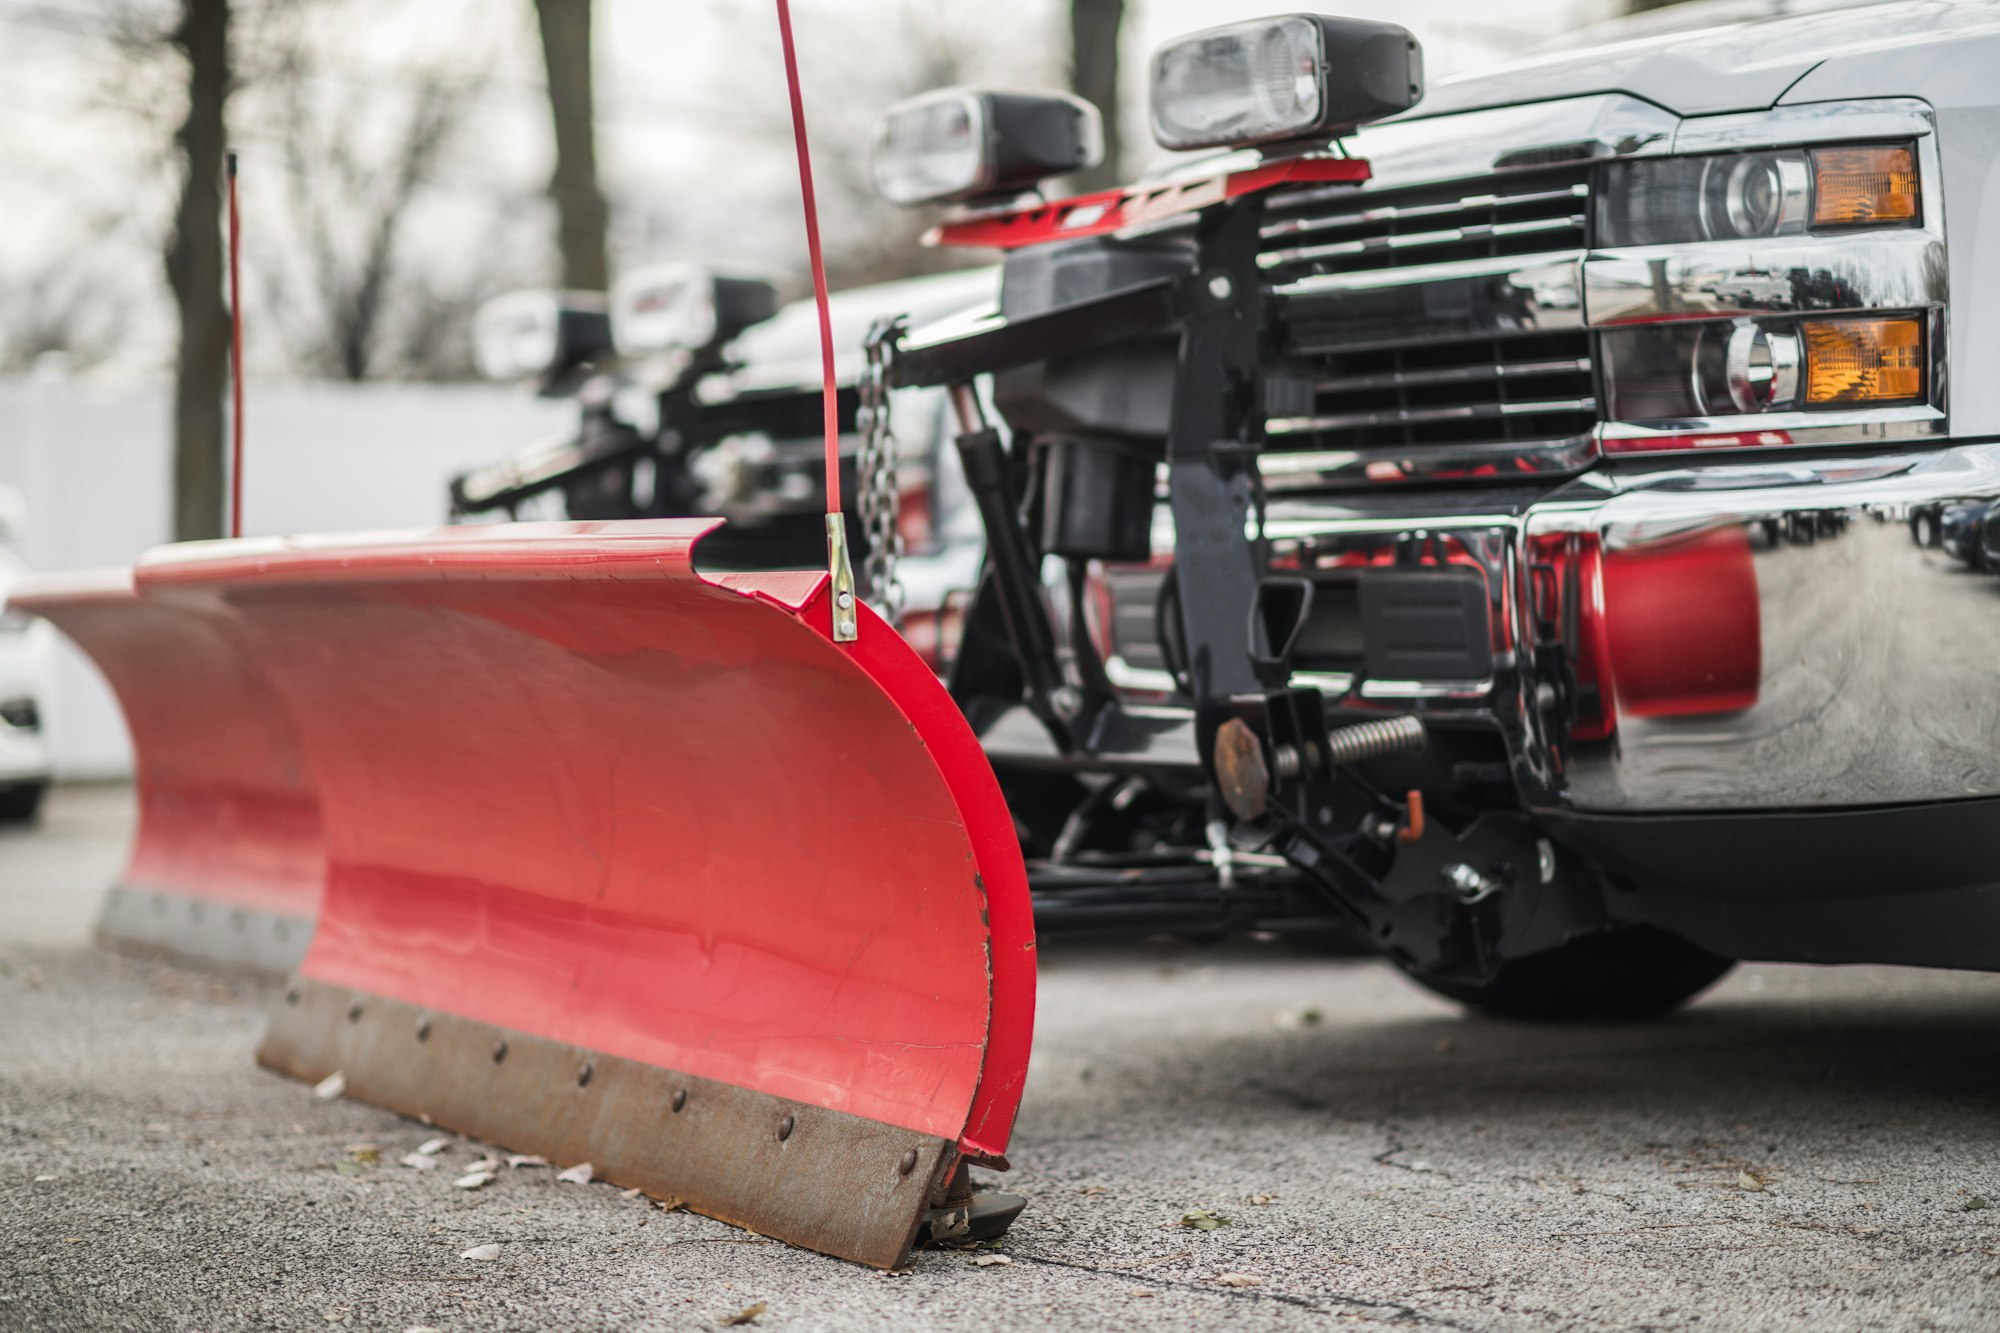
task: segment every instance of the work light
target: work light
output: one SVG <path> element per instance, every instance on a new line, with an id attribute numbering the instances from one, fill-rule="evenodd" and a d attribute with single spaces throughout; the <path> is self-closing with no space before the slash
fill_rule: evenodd
<path id="1" fill-rule="evenodd" d="M 778 307 L 774 287 L 761 279 L 721 275 L 696 264 L 672 263 L 645 267 L 620 278 L 613 286 L 610 302 L 610 332 L 616 351 L 624 357 L 650 356 L 673 351 L 696 351 L 728 340 L 749 326 L 771 317 Z"/>
<path id="2" fill-rule="evenodd" d="M 1422 97 L 1421 48 L 1406 30 L 1394 24 L 1307 14 L 1295 14 L 1221 26 L 1170 41 L 1155 52 L 1151 64 L 1151 123 L 1158 144 L 1172 150 L 1330 139 L 1361 124 L 1410 108 Z"/>
<path id="3" fill-rule="evenodd" d="M 1048 177 L 1086 169 L 1102 160 L 1102 125 L 1096 107 L 1071 95 L 1051 92 L 1007 93 L 954 88 L 923 95 L 892 106 L 879 121 L 870 159 L 877 191 L 889 202 L 901 205 L 1004 197 L 1029 190 Z"/>

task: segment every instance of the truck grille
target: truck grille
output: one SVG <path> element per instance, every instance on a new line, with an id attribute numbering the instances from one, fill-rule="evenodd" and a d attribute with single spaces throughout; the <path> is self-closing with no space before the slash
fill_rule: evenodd
<path id="1" fill-rule="evenodd" d="M 1305 276 L 1399 268 L 1414 265 L 1583 249 L 1590 187 L 1584 171 L 1570 169 L 1491 181 L 1416 188 L 1371 199 L 1366 190 L 1318 191 L 1273 202 L 1273 220 L 1265 224 L 1259 262 L 1269 279 L 1282 284 Z"/>
<path id="2" fill-rule="evenodd" d="M 1411 479 L 1422 475 L 1505 476 L 1572 469 L 1588 461 L 1599 413 L 1591 338 L 1583 324 L 1576 259 L 1586 246 L 1588 168 L 1569 168 L 1378 193 L 1319 191 L 1273 202 L 1258 261 L 1277 293 L 1283 360 L 1267 374 L 1267 449 L 1261 468 L 1272 487 L 1295 490 L 1352 479 Z"/>

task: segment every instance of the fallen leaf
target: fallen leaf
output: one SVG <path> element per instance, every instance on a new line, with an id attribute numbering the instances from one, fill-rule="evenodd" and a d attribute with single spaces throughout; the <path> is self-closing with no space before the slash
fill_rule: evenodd
<path id="1" fill-rule="evenodd" d="M 1211 1231 L 1230 1224 L 1229 1220 L 1207 1209 L 1197 1209 L 1189 1210 L 1179 1220 L 1180 1226 L 1203 1231 Z"/>
<path id="2" fill-rule="evenodd" d="M 364 1164 L 380 1164 L 380 1151 L 375 1145 L 365 1144 L 349 1145 L 347 1150 L 352 1161 Z"/>
<path id="3" fill-rule="evenodd" d="M 327 1101 L 337 1100 L 344 1095 L 346 1088 L 345 1072 L 335 1071 L 313 1087 L 313 1095 L 320 1100 Z"/>
<path id="4" fill-rule="evenodd" d="M 685 1201 L 677 1197 L 661 1199 L 653 1200 L 662 1211 L 671 1212 L 684 1208 Z"/>
<path id="5" fill-rule="evenodd" d="M 1248 1202 L 1257 1206 L 1267 1206 L 1275 1202 L 1278 1196 L 1271 1194 L 1255 1194 L 1248 1197 Z"/>
<path id="6" fill-rule="evenodd" d="M 1080 1193 L 1086 1197 L 1093 1197 L 1105 1195 L 1109 1192 L 1106 1187 L 1098 1186 L 1091 1186 L 1080 1189 Z"/>
<path id="7" fill-rule="evenodd" d="M 334 1168 L 337 1174 L 350 1178 L 358 1178 L 366 1175 L 366 1168 L 358 1162 L 344 1161 L 336 1164 Z"/>
<path id="8" fill-rule="evenodd" d="M 496 1260 L 500 1254 L 500 1245 L 493 1243 L 488 1243 L 475 1246 L 466 1251 L 460 1256 L 464 1259 L 479 1261 L 487 1261 Z"/>
<path id="9" fill-rule="evenodd" d="M 53 1174 L 42 1174 L 35 1177 L 36 1183 L 43 1183 L 56 1181 L 59 1177 Z"/>
<path id="10" fill-rule="evenodd" d="M 1990 1205 L 1987 1199 L 1982 1196 L 1972 1196 L 1963 1206 L 1963 1211 L 1979 1211 L 1987 1209 Z"/>
<path id="11" fill-rule="evenodd" d="M 593 1180 L 593 1167 L 591 1163 L 583 1162 L 557 1173 L 556 1179 L 562 1183 L 587 1184 Z"/>
<path id="12" fill-rule="evenodd" d="M 1133 1298 L 1153 1298 L 1157 1293 L 1149 1289 L 1139 1288 L 1134 1288 L 1127 1294 Z"/>
<path id="13" fill-rule="evenodd" d="M 522 1168 L 545 1167 L 549 1165 L 546 1159 L 538 1155 L 512 1154 L 505 1158 L 506 1165 L 512 1168 Z"/>
<path id="14" fill-rule="evenodd" d="M 637 1199 L 643 1196 L 643 1191 L 635 1187 L 621 1191 L 621 1197 L 628 1199 Z"/>
<path id="15" fill-rule="evenodd" d="M 1264 1282 L 1262 1277 L 1243 1273 L 1226 1272 L 1217 1275 L 1213 1280 L 1220 1285 L 1236 1288 L 1246 1288 L 1260 1285 Z"/>
<path id="16" fill-rule="evenodd" d="M 399 1159 L 400 1164 L 410 1168 L 422 1171 L 433 1170 L 437 1168 L 439 1164 L 436 1158 L 415 1153 L 405 1155 Z"/>
<path id="17" fill-rule="evenodd" d="M 1736 1183 L 1739 1188 L 1747 1191 L 1760 1192 L 1765 1189 L 1765 1182 L 1759 1177 L 1748 1171 L 1739 1171 Z"/>
<path id="18" fill-rule="evenodd" d="M 471 1190 L 480 1188 L 490 1183 L 494 1177 L 491 1172 L 474 1171 L 456 1179 L 453 1183 L 456 1188 Z"/>
<path id="19" fill-rule="evenodd" d="M 760 1302 L 747 1306 L 733 1314 L 722 1317 L 718 1322 L 724 1326 L 736 1326 L 750 1324 L 767 1311 L 768 1303 Z"/>
<path id="20" fill-rule="evenodd" d="M 444 1152 L 451 1144 L 451 1140 L 445 1137 L 433 1137 L 422 1144 L 416 1149 L 416 1153 L 428 1156 L 432 1156 Z"/>
<path id="21" fill-rule="evenodd" d="M 1317 1006 L 1304 1005 L 1278 1012 L 1273 1018 L 1274 1026 L 1284 1030 L 1294 1030 L 1318 1025 L 1323 1019 L 1323 1013 Z"/>
<path id="22" fill-rule="evenodd" d="M 985 1267 L 990 1266 L 1011 1265 L 1011 1259 L 1003 1254 L 988 1253 L 976 1256 L 968 1261 L 971 1265 Z"/>

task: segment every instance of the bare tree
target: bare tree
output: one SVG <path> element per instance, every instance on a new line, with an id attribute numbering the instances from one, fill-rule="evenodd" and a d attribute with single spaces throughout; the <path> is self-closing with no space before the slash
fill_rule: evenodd
<path id="1" fill-rule="evenodd" d="M 592 49 L 592 0 L 535 0 L 556 146 L 556 163 L 548 190 L 558 212 L 558 241 L 565 287 L 600 292 L 608 287 L 607 241 L 608 207 L 597 181 Z"/>
<path id="2" fill-rule="evenodd" d="M 488 74 L 485 57 L 454 51 L 397 71 L 391 85 L 373 87 L 369 116 L 354 113 L 352 85 L 316 64 L 320 43 L 311 24 L 269 25 L 258 103 L 285 166 L 279 191 L 285 238 L 254 249 L 264 318 L 280 332 L 297 364 L 311 372 L 350 381 L 378 378 L 462 378 L 471 371 L 465 332 L 474 307 L 519 269 L 506 255 L 508 237 L 523 212 L 521 199 L 483 190 L 471 222 L 456 217 L 454 255 L 418 254 L 409 239 L 446 186 L 453 143 Z"/>
<path id="3" fill-rule="evenodd" d="M 1122 153 L 1119 74 L 1120 38 L 1126 0 L 1071 0 L 1069 10 L 1071 42 L 1071 89 L 1098 108 L 1102 118 L 1104 156 L 1102 166 L 1078 176 L 1079 185 L 1086 189 L 1106 188 L 1120 183 Z"/>
<path id="4" fill-rule="evenodd" d="M 223 401 L 228 371 L 228 319 L 223 297 L 222 179 L 226 149 L 224 114 L 232 83 L 229 53 L 230 0 L 183 0 L 180 21 L 170 37 L 187 62 L 187 107 L 174 139 L 185 167 L 173 231 L 166 248 L 165 265 L 180 323 L 174 402 L 174 532 L 177 540 L 205 539 L 223 535 L 225 415 Z"/>

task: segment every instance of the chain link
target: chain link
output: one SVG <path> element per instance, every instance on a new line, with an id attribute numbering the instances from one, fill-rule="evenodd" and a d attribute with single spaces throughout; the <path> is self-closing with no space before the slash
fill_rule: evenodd
<path id="1" fill-rule="evenodd" d="M 864 567 L 869 594 L 890 626 L 899 628 L 905 595 L 895 570 L 904 552 L 900 526 L 899 446 L 893 430 L 889 377 L 899 341 L 907 327 L 904 317 L 877 320 L 869 330 L 865 345 L 866 362 L 858 387 L 857 426 L 860 438 L 857 461 L 858 507 L 868 547 Z"/>

